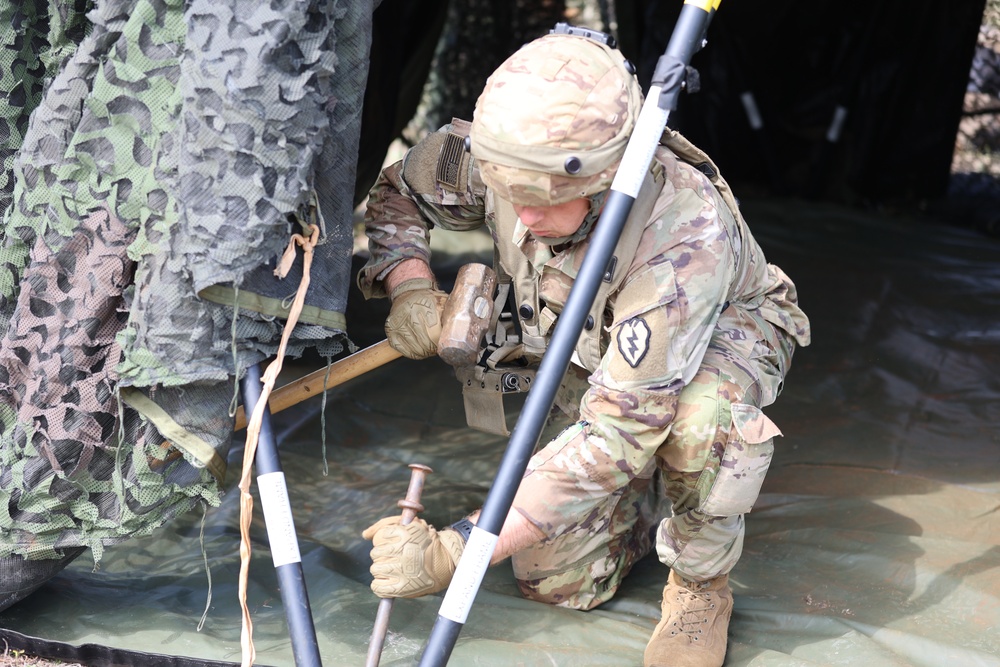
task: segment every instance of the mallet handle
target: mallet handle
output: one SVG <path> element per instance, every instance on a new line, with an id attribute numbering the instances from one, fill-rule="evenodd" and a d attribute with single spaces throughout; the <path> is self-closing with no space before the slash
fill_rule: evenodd
<path id="1" fill-rule="evenodd" d="M 390 347 L 387 340 L 383 340 L 335 362 L 328 367 L 321 368 L 305 376 L 276 389 L 271 393 L 268 405 L 272 414 L 297 404 L 304 400 L 377 368 L 402 356 L 399 352 Z M 234 430 L 240 430 L 246 427 L 247 423 L 244 407 L 240 406 L 237 410 Z"/>

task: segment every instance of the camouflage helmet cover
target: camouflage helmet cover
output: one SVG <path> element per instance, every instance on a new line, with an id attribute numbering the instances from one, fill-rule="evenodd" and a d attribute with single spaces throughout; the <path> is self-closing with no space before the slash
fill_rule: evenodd
<path id="1" fill-rule="evenodd" d="M 471 131 L 471 153 L 479 162 L 482 179 L 501 197 L 516 204 L 531 206 L 552 206 L 609 189 L 642 103 L 642 91 L 621 53 L 587 37 L 563 34 L 549 34 L 524 45 L 491 74 L 476 104 Z"/>

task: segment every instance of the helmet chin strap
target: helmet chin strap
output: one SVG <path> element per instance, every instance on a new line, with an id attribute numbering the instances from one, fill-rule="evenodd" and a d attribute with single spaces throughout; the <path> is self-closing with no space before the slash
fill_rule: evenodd
<path id="1" fill-rule="evenodd" d="M 584 239 L 590 232 L 593 228 L 600 215 L 601 210 L 607 197 L 609 190 L 604 190 L 589 197 L 589 209 L 580 226 L 573 234 L 562 237 L 542 237 L 531 234 L 533 238 L 544 245 L 553 246 L 558 246 L 566 244 L 574 244 Z"/>

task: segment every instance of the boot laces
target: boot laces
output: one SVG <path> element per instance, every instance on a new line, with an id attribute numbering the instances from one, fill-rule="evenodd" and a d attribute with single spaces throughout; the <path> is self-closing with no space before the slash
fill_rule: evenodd
<path id="1" fill-rule="evenodd" d="M 702 586 L 697 583 L 684 582 L 685 587 L 678 590 L 676 594 L 676 600 L 680 609 L 674 613 L 674 617 L 670 624 L 670 636 L 685 635 L 689 641 L 699 642 L 709 621 L 709 616 L 713 614 L 717 605 L 712 591 L 704 590 Z"/>

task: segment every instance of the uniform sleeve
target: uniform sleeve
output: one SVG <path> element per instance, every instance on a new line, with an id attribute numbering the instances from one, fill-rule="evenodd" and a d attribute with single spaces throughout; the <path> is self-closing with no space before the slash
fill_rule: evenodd
<path id="1" fill-rule="evenodd" d="M 680 166 L 670 175 L 645 232 L 628 277 L 615 299 L 608 348 L 598 369 L 589 377 L 590 386 L 581 403 L 581 419 L 532 457 L 515 501 L 515 507 L 551 538 L 572 527 L 573 522 L 592 515 L 598 504 L 639 476 L 652 475 L 656 450 L 664 443 L 676 412 L 679 393 L 699 367 L 726 299 L 732 275 L 734 258 L 730 236 L 729 212 L 701 174 Z"/>
<path id="2" fill-rule="evenodd" d="M 436 175 L 441 173 L 439 162 L 455 153 L 442 150 L 452 134 L 448 126 L 430 135 L 408 151 L 402 160 L 384 169 L 371 190 L 365 214 L 365 232 L 367 236 L 370 256 L 358 277 L 358 285 L 366 298 L 386 296 L 381 280 L 398 262 L 408 258 L 418 258 L 430 264 L 430 230 L 435 227 L 457 231 L 471 230 L 483 225 L 485 217 L 485 190 L 473 159 L 466 154 L 449 174 L 459 171 L 460 177 L 451 179 L 451 183 L 443 183 Z"/>

